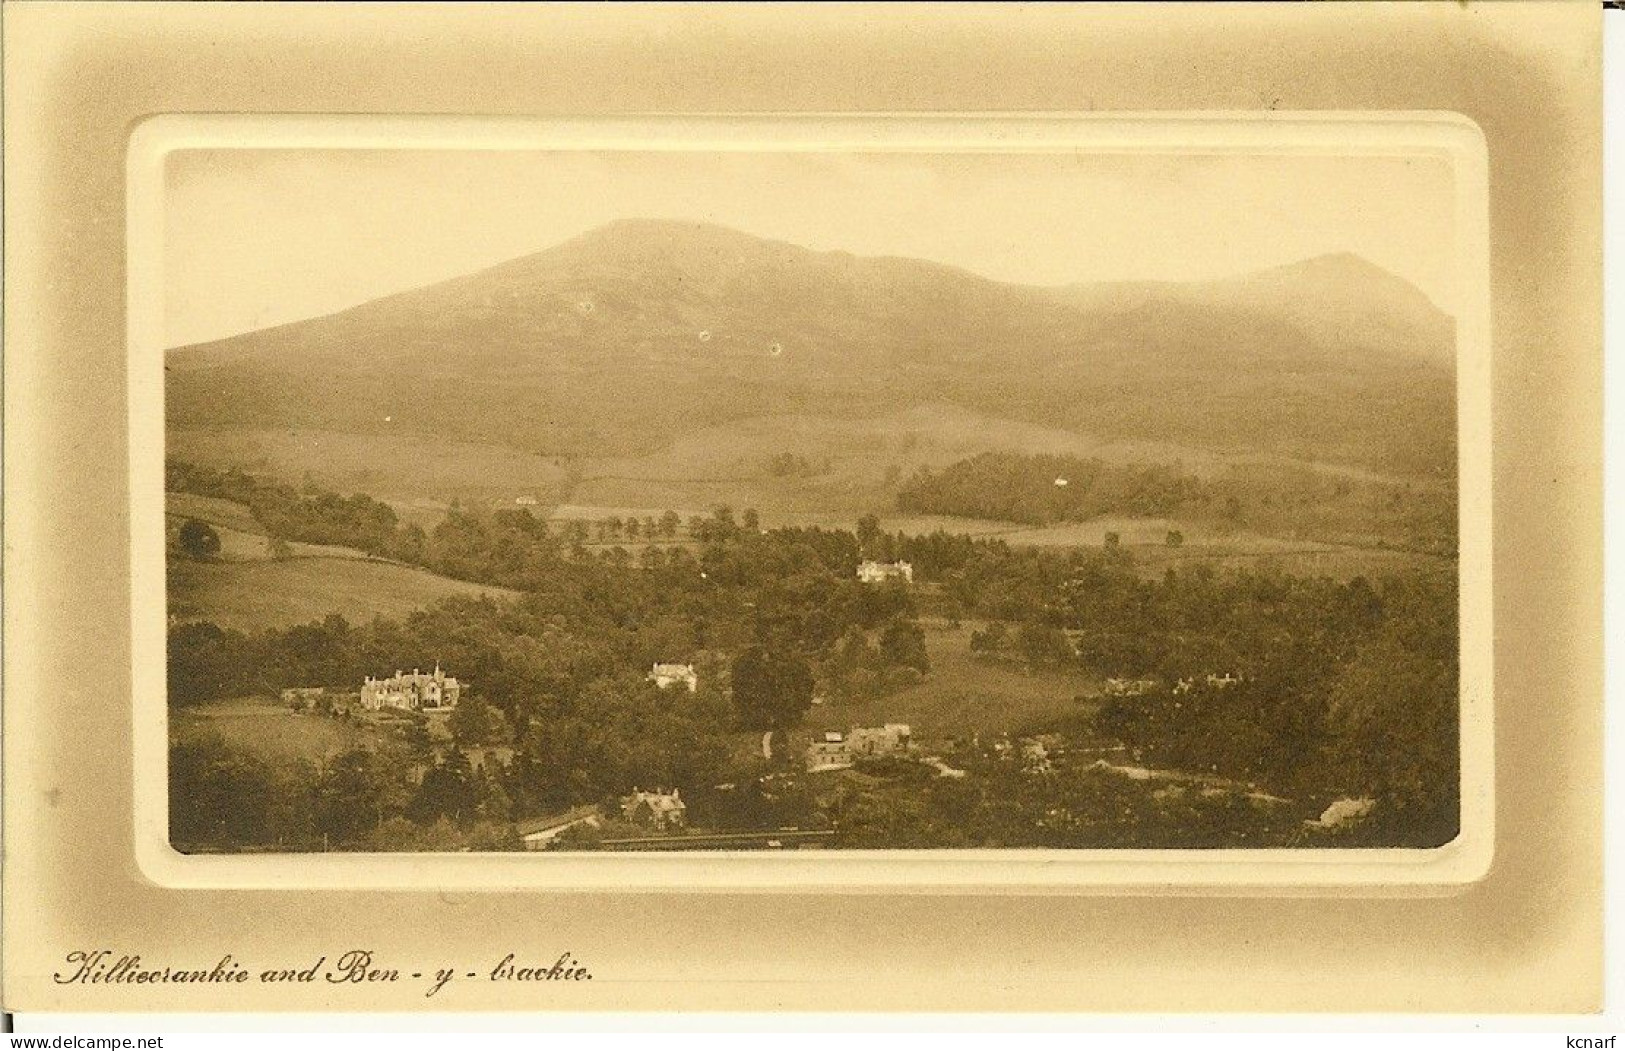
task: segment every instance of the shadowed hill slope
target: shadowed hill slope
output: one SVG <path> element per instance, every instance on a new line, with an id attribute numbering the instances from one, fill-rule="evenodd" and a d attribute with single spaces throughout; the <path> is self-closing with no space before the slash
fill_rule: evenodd
<path id="1" fill-rule="evenodd" d="M 936 263 L 815 251 L 702 224 L 630 219 L 489 269 L 322 317 L 169 352 L 169 422 L 178 427 L 323 427 L 359 433 L 424 433 L 556 455 L 641 455 L 701 428 L 756 416 L 803 413 L 862 416 L 945 402 L 999 417 L 1092 435 L 1275 453 L 1433 476 L 1453 470 L 1453 322 L 1408 283 L 1354 256 L 1330 256 L 1223 282 L 1036 288 L 1000 283 Z"/>

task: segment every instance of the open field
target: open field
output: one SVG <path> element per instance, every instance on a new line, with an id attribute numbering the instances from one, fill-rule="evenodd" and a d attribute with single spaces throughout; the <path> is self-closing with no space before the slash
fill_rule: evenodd
<path id="1" fill-rule="evenodd" d="M 286 706 L 268 700 L 244 698 L 193 707 L 171 710 L 169 731 L 172 741 L 181 741 L 198 734 L 217 733 L 228 743 L 267 757 L 301 759 L 315 763 L 352 748 L 385 740 L 387 735 L 379 729 L 309 713 L 296 712 Z"/>
<path id="2" fill-rule="evenodd" d="M 810 710 L 804 724 L 810 732 L 898 722 L 910 724 L 916 739 L 928 744 L 946 736 L 1005 732 L 1042 717 L 1075 712 L 1098 692 L 1098 681 L 1081 673 L 1058 671 L 1025 672 L 1016 666 L 987 662 L 974 658 L 969 651 L 969 634 L 984 625 L 968 621 L 956 630 L 934 620 L 925 620 L 927 648 L 933 671 L 921 683 L 883 697 L 844 702 L 832 699 Z"/>
<path id="3" fill-rule="evenodd" d="M 282 429 L 246 428 L 173 428 L 167 433 L 168 455 L 173 459 L 219 467 L 236 466 L 246 471 L 294 481 L 308 476 L 320 485 L 346 494 L 361 491 L 392 504 L 403 517 L 426 525 L 437 521 L 452 498 L 512 505 L 517 498 L 528 495 L 549 504 L 562 497 L 567 472 L 562 461 L 501 446 L 448 440 L 415 434 L 363 434 L 308 428 Z"/>
<path id="4" fill-rule="evenodd" d="M 296 558 L 283 561 L 208 563 L 177 560 L 170 567 L 170 614 L 184 620 L 210 620 L 224 627 L 247 631 L 305 623 L 336 613 L 353 622 L 365 622 L 377 616 L 400 617 L 447 597 L 458 595 L 512 595 L 505 589 L 451 580 L 422 570 L 386 562 L 325 558 Z"/>
<path id="5" fill-rule="evenodd" d="M 236 502 L 188 493 L 168 492 L 166 496 L 166 530 L 175 531 L 187 519 L 196 519 L 208 523 L 221 539 L 221 550 L 216 557 L 222 561 L 233 562 L 266 560 L 272 557 L 265 528 L 255 519 L 247 506 Z M 289 555 L 296 557 L 367 560 L 372 557 L 355 548 L 290 541 L 288 545 Z"/>
<path id="6" fill-rule="evenodd" d="M 1096 457 L 1112 463 L 1176 463 L 1199 477 L 1222 472 L 1237 464 L 1263 464 L 1313 470 L 1332 475 L 1437 486 L 1437 480 L 1386 477 L 1372 471 L 1244 451 L 1222 452 L 1165 442 L 1110 440 L 981 413 L 947 403 L 882 414 L 846 417 L 805 412 L 753 417 L 694 429 L 645 455 L 614 457 L 569 456 L 379 428 L 379 421 L 368 421 L 365 433 L 314 428 L 176 427 L 167 432 L 168 454 L 175 459 L 296 479 L 306 477 L 342 493 L 361 491 L 392 504 L 402 516 L 421 523 L 454 500 L 512 507 L 519 498 L 534 499 L 541 510 L 561 505 L 632 510 L 641 515 L 672 509 L 689 516 L 720 504 L 756 508 L 765 515 L 820 515 L 847 522 L 894 507 L 898 484 L 922 466 L 937 469 L 982 452 L 999 451 Z M 800 458 L 795 471 L 775 474 L 774 459 L 786 456 Z"/>
<path id="7" fill-rule="evenodd" d="M 1415 572 L 1451 572 L 1455 566 L 1451 560 L 1439 556 L 1389 549 L 1282 542 L 1278 546 L 1237 544 L 1232 549 L 1221 546 L 1169 548 L 1150 545 L 1130 548 L 1137 571 L 1146 579 L 1162 577 L 1168 568 L 1183 569 L 1202 564 L 1231 569 L 1261 570 L 1267 568 L 1302 577 L 1322 577 L 1345 581 L 1360 575 L 1370 580 Z"/>
<path id="8" fill-rule="evenodd" d="M 166 531 L 171 534 L 175 533 L 187 519 L 194 518 L 208 522 L 220 540 L 220 550 L 214 557 L 216 561 L 227 563 L 257 562 L 273 560 L 272 541 L 257 524 L 255 531 L 245 531 L 221 524 L 198 515 L 171 515 L 166 518 Z M 287 543 L 287 557 L 361 561 L 376 560 L 359 549 L 329 545 L 319 545 L 293 541 Z"/>
<path id="9" fill-rule="evenodd" d="M 894 509 L 899 481 L 921 466 L 937 468 L 984 450 L 1006 450 L 1096 456 L 1109 461 L 1176 463 L 1198 475 L 1244 463 L 1264 463 L 1389 482 L 1370 471 L 1243 453 L 1225 454 L 1168 444 L 1095 441 L 1085 436 L 987 416 L 951 406 L 931 406 L 875 417 L 839 418 L 807 414 L 760 417 L 697 429 L 658 451 L 638 458 L 563 458 L 411 434 L 361 434 L 316 430 L 180 428 L 169 435 L 173 456 L 218 466 L 232 465 L 285 478 L 305 476 L 343 492 L 361 491 L 388 501 L 402 519 L 432 529 L 455 499 L 489 507 L 528 507 L 553 521 L 657 517 L 671 509 L 687 520 L 721 505 L 758 509 L 763 527 L 812 526 L 851 528 L 862 514 L 875 513 L 885 531 L 924 535 L 936 530 L 1002 540 L 1017 546 L 1098 549 L 1113 531 L 1148 577 L 1200 561 L 1245 569 L 1270 564 L 1289 572 L 1338 578 L 1448 567 L 1448 560 L 1378 546 L 1236 532 L 1215 523 L 1118 517 L 1040 527 L 993 520 L 897 514 Z M 173 493 L 169 511 L 210 521 L 221 532 L 226 560 L 262 559 L 268 554 L 246 507 Z M 294 545 L 298 554 L 356 557 L 354 552 Z M 786 456 L 800 459 L 792 475 L 774 475 L 773 460 Z M 644 544 L 616 540 L 600 545 L 593 536 L 588 547 L 623 546 L 636 555 Z M 1172 529 L 1183 533 L 1183 546 L 1171 549 L 1165 542 Z M 1434 482 L 1404 479 L 1426 489 Z"/>
<path id="10" fill-rule="evenodd" d="M 451 580 L 420 569 L 376 559 L 352 548 L 290 542 L 290 558 L 272 560 L 265 531 L 242 504 L 183 493 L 165 494 L 169 528 L 174 529 L 188 517 L 209 522 L 221 538 L 221 552 L 209 563 L 173 557 L 168 570 L 169 614 L 181 620 L 203 619 L 244 631 L 306 623 L 336 612 L 355 623 L 381 616 L 399 617 L 451 595 L 511 595 L 506 589 Z"/>
<path id="11" fill-rule="evenodd" d="M 246 505 L 228 500 L 181 492 L 165 492 L 166 515 L 171 518 L 194 518 L 208 523 L 218 529 L 228 529 L 248 535 L 263 536 L 266 532 Z"/>

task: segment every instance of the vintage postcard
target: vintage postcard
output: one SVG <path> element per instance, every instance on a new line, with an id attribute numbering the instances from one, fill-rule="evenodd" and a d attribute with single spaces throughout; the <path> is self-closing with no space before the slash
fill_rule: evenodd
<path id="1" fill-rule="evenodd" d="M 132 443 L 145 453 L 134 464 L 136 562 L 165 570 L 165 651 L 166 757 L 167 839 L 178 854 L 967 850 L 1133 852 L 1338 852 L 1347 863 L 1440 851 L 1487 862 L 1489 804 L 1488 745 L 1487 197 L 1482 136 L 1468 123 L 1435 117 L 1268 116 L 1226 119 L 879 120 L 617 124 L 406 123 L 389 143 L 368 122 L 153 122 L 132 151 L 133 390 L 162 375 L 162 430 Z"/>
<path id="2" fill-rule="evenodd" d="M 7 115 L 5 1004 L 86 1009 L 1557 1010 L 1594 1004 L 1599 923 L 1598 737 L 1596 12 L 1587 5 L 1500 5 L 1013 6 L 583 7 L 20 5 L 6 27 Z"/>

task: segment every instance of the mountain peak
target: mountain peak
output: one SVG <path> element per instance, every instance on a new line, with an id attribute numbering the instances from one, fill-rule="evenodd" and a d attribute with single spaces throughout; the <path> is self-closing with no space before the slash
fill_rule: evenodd
<path id="1" fill-rule="evenodd" d="M 665 240 L 722 241 L 761 243 L 763 239 L 731 227 L 716 223 L 694 220 L 651 217 L 627 217 L 613 220 L 584 232 L 566 243 L 608 241 L 630 239 L 634 240 L 661 239 Z"/>
<path id="2" fill-rule="evenodd" d="M 1319 255 L 1255 272 L 1249 277 L 1266 278 L 1273 276 L 1362 277 L 1389 280 L 1403 280 L 1357 253 L 1346 251 L 1338 251 Z"/>
<path id="3" fill-rule="evenodd" d="M 1387 296 L 1408 301 L 1412 309 L 1438 311 L 1437 304 L 1413 283 L 1354 252 L 1343 251 L 1320 255 L 1240 276 L 1230 280 L 1237 283 L 1291 284 L 1312 286 L 1319 292 L 1334 294 L 1354 294 L 1360 289 L 1380 289 Z"/>
<path id="4" fill-rule="evenodd" d="M 788 243 L 763 238 L 720 224 L 699 221 L 656 218 L 623 218 L 592 228 L 540 254 L 545 255 L 601 252 L 644 255 L 654 252 L 712 252 L 725 251 L 757 253 L 768 251 L 808 251 Z"/>

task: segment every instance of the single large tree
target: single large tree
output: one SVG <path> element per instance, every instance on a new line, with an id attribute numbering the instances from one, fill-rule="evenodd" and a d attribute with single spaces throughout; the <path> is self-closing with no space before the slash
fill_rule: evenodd
<path id="1" fill-rule="evenodd" d="M 931 670 L 923 629 L 915 621 L 898 618 L 889 622 L 882 631 L 879 643 L 880 658 L 887 664 L 914 668 L 924 675 Z"/>
<path id="2" fill-rule="evenodd" d="M 880 553 L 875 549 L 882 534 L 878 517 L 872 514 L 866 514 L 859 519 L 857 524 L 856 535 L 862 554 L 866 557 L 875 558 Z"/>
<path id="3" fill-rule="evenodd" d="M 804 659 L 793 653 L 756 646 L 745 650 L 734 662 L 731 678 L 734 704 L 741 722 L 746 728 L 756 730 L 787 730 L 797 725 L 810 707 L 814 684 L 811 670 Z"/>
<path id="4" fill-rule="evenodd" d="M 389 772 L 381 755 L 358 748 L 341 754 L 328 762 L 320 774 L 314 787 L 313 806 L 316 830 L 332 845 L 354 842 L 385 820 L 389 793 Z"/>
<path id="5" fill-rule="evenodd" d="M 488 703 L 482 696 L 475 694 L 458 705 L 447 719 L 447 727 L 459 747 L 468 747 L 509 744 L 513 738 L 509 722 L 503 710 Z"/>
<path id="6" fill-rule="evenodd" d="M 197 559 L 206 559 L 215 557 L 221 550 L 221 541 L 217 532 L 207 522 L 189 518 L 180 527 L 177 538 L 182 550 L 191 557 Z"/>

